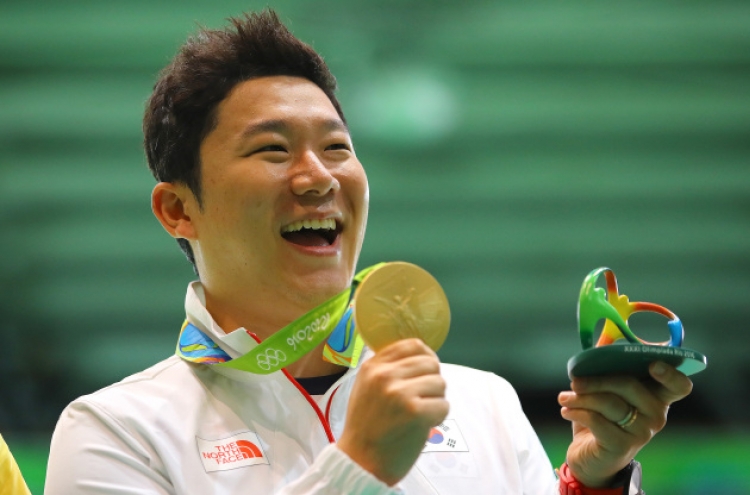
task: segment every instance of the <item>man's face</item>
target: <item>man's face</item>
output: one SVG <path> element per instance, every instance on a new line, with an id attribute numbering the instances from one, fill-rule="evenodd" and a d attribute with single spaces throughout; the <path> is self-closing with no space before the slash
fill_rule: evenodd
<path id="1" fill-rule="evenodd" d="M 368 209 L 368 186 L 364 169 L 356 157 L 348 131 L 325 93 L 307 79 L 273 75 L 239 83 L 217 107 L 217 125 L 203 141 L 200 148 L 203 210 L 193 217 L 197 238 L 193 243 L 199 270 L 205 284 L 225 290 L 264 290 L 319 303 L 347 287 L 353 275 L 363 239 Z"/>

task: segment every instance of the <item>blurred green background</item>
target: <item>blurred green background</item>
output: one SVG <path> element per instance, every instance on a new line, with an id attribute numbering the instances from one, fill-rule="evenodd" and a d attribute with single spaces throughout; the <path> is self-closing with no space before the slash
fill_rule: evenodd
<path id="1" fill-rule="evenodd" d="M 709 355 L 709 369 L 695 377 L 694 395 L 671 408 L 669 427 L 641 455 L 649 494 L 750 494 L 750 366 L 747 327 L 750 313 L 750 3 L 745 1 L 683 2 L 504 1 L 269 1 L 296 34 L 321 52 L 339 79 L 341 100 L 371 185 L 371 215 L 361 266 L 384 260 L 408 260 L 424 266 L 442 282 L 453 308 L 452 330 L 441 359 L 498 372 L 516 387 L 556 466 L 562 462 L 570 431 L 556 404 L 557 391 L 567 386 L 566 360 L 579 350 L 575 311 L 582 277 L 600 265 L 615 269 L 623 294 L 664 305 L 679 314 L 686 327 L 686 345 Z M 140 118 L 156 75 L 196 26 L 221 27 L 226 17 L 266 6 L 266 2 L 226 1 L 27 2 L 4 0 L 0 5 L 0 335 L 4 357 L 0 364 L 0 430 L 14 451 L 34 493 L 41 493 L 50 434 L 63 407 L 76 397 L 116 381 L 171 354 L 182 317 L 185 285 L 194 275 L 179 250 L 151 216 L 148 197 L 153 184 L 141 148 Z M 666 340 L 665 321 L 646 317 L 631 320 L 636 331 L 653 340 Z"/>

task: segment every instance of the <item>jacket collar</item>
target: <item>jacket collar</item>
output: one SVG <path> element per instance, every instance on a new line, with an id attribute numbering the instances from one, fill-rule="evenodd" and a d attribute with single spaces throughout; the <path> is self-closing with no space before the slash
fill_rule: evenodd
<path id="1" fill-rule="evenodd" d="M 205 306 L 205 293 L 201 281 L 193 281 L 188 286 L 185 301 L 185 309 L 187 320 L 206 334 L 225 352 L 234 359 L 248 352 L 258 345 L 256 341 L 248 333 L 245 328 L 241 327 L 227 333 L 218 325 Z M 209 366 L 213 371 L 232 379 L 247 382 L 256 382 L 271 378 L 281 379 L 287 381 L 281 371 L 276 372 L 269 375 L 258 375 L 230 368 Z M 359 366 L 374 354 L 369 348 L 365 347 L 360 358 L 358 366 L 349 370 L 338 382 L 347 381 L 355 375 Z"/>

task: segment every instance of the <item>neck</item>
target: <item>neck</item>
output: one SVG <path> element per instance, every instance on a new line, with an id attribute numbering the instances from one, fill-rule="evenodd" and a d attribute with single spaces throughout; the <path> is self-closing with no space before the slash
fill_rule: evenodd
<path id="1" fill-rule="evenodd" d="M 322 358 L 322 354 L 325 342 L 321 344 L 294 363 L 286 367 L 289 374 L 295 378 L 307 378 L 332 375 L 344 370 L 344 367 L 326 361 Z"/>
<path id="2" fill-rule="evenodd" d="M 226 333 L 230 333 L 236 329 L 242 327 L 258 336 L 262 340 L 264 340 L 305 313 L 303 308 L 285 307 L 281 304 L 264 304 L 265 301 L 238 301 L 231 298 L 216 297 L 215 293 L 204 286 L 206 304 L 206 308 L 220 328 Z"/>
<path id="3" fill-rule="evenodd" d="M 315 308 L 348 287 L 351 282 L 351 276 L 347 273 L 329 273 L 330 270 L 289 271 L 277 274 L 244 273 L 241 266 L 237 268 L 237 273 L 231 274 L 213 271 L 201 265 L 201 284 L 204 290 L 206 307 L 220 326 L 228 332 L 241 326 L 265 339 L 281 328 Z"/>
<path id="4" fill-rule="evenodd" d="M 317 304 L 311 306 L 294 304 L 286 300 L 276 300 L 272 302 L 267 300 L 239 301 L 231 297 L 217 297 L 215 293 L 204 285 L 206 308 L 218 325 L 225 333 L 229 333 L 241 327 L 254 334 L 263 341 L 290 323 L 314 308 Z M 343 367 L 324 360 L 322 354 L 325 345 L 325 341 L 285 369 L 295 378 L 306 378 L 331 375 L 343 371 Z"/>

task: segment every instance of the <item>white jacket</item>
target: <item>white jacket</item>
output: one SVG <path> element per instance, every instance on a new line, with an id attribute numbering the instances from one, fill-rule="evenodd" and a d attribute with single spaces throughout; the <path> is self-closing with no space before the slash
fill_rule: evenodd
<path id="1" fill-rule="evenodd" d="M 451 406 L 449 417 L 432 434 L 413 470 L 395 487 L 388 487 L 351 460 L 334 443 L 343 431 L 347 402 L 358 369 L 350 369 L 326 394 L 312 399 L 284 372 L 261 375 L 185 362 L 175 355 L 98 392 L 77 399 L 64 410 L 53 435 L 44 494 L 248 494 L 252 495 L 353 494 L 456 494 L 460 495 L 505 494 L 554 495 L 558 489 L 553 469 L 510 384 L 495 375 L 459 366 L 443 364 L 440 371 L 448 384 L 447 397 Z M 258 344 L 241 329 L 225 335 L 206 311 L 201 285 L 195 282 L 189 287 L 185 305 L 189 320 L 213 338 L 230 356 L 237 357 Z"/>

